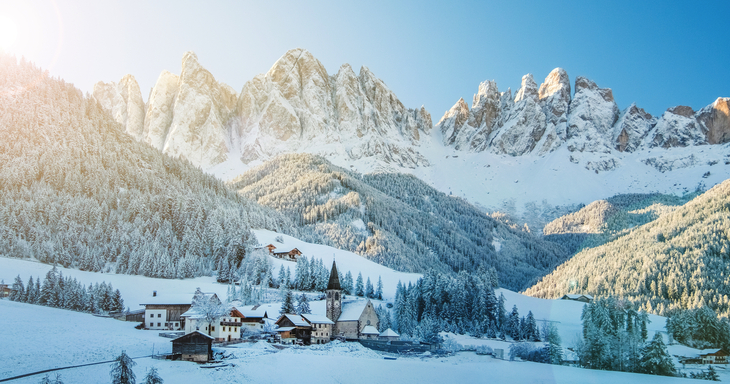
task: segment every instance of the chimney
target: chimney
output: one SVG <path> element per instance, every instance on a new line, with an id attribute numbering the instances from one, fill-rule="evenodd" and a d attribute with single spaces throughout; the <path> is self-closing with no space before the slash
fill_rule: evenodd
<path id="1" fill-rule="evenodd" d="M 157 291 L 155 291 L 157 290 L 153 291 L 153 297 L 156 297 L 157 295 Z"/>

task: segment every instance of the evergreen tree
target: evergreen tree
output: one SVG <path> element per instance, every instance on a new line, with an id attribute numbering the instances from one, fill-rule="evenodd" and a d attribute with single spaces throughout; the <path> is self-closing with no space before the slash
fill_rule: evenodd
<path id="1" fill-rule="evenodd" d="M 497 305 L 497 326 L 500 331 L 501 337 L 503 340 L 506 333 L 507 323 L 507 315 L 505 305 L 505 297 L 501 292 Z"/>
<path id="2" fill-rule="evenodd" d="M 353 278 L 352 275 L 350 271 L 348 271 L 342 281 L 342 288 L 344 293 L 348 295 L 350 295 L 354 294 Z"/>
<path id="3" fill-rule="evenodd" d="M 651 374 L 669 376 L 674 376 L 676 372 L 672 359 L 668 353 L 661 334 L 657 332 L 649 343 L 642 349 L 641 358 L 639 365 L 642 372 Z"/>
<path id="4" fill-rule="evenodd" d="M 148 371 L 147 374 L 144 379 L 143 384 L 163 384 L 163 380 L 159 375 L 157 370 L 155 367 L 151 367 Z"/>
<path id="5" fill-rule="evenodd" d="M 520 319 L 517 307 L 514 305 L 512 310 L 508 317 L 505 329 L 505 333 L 515 340 L 518 340 L 520 335 Z"/>
<path id="6" fill-rule="evenodd" d="M 308 301 L 307 297 L 303 292 L 299 298 L 298 303 L 298 305 L 296 311 L 296 313 L 300 315 L 303 314 L 310 314 L 311 312 Z"/>
<path id="7" fill-rule="evenodd" d="M 375 294 L 375 296 L 378 300 L 382 300 L 383 298 L 383 285 L 381 277 L 379 276 L 378 280 L 377 287 Z"/>
<path id="8" fill-rule="evenodd" d="M 292 314 L 296 313 L 296 309 L 294 305 L 294 301 L 292 291 L 288 289 L 287 288 L 283 302 L 281 307 L 280 314 Z"/>
<path id="9" fill-rule="evenodd" d="M 374 288 L 371 282 L 369 277 L 368 276 L 365 288 L 365 296 L 368 298 L 374 298 L 375 294 L 374 292 Z"/>
<path id="10" fill-rule="evenodd" d="M 714 369 L 712 365 L 710 365 L 708 369 L 708 371 L 705 376 L 705 379 L 711 381 L 720 381 L 719 377 L 716 370 Z"/>
<path id="11" fill-rule="evenodd" d="M 358 273 L 357 281 L 356 281 L 354 294 L 357 296 L 364 296 L 364 287 L 362 275 L 361 273 Z"/>
<path id="12" fill-rule="evenodd" d="M 277 288 L 286 287 L 287 283 L 286 271 L 285 271 L 283 263 L 280 267 L 278 274 L 277 281 Z"/>
<path id="13" fill-rule="evenodd" d="M 136 384 L 136 377 L 132 369 L 136 364 L 126 353 L 125 351 L 122 351 L 121 355 L 116 358 L 112 364 L 112 367 L 110 371 L 110 375 L 112 380 L 112 384 Z"/>
<path id="14" fill-rule="evenodd" d="M 546 327 L 546 331 L 544 336 L 546 340 L 549 354 L 549 359 L 551 364 L 561 364 L 562 360 L 562 356 L 561 339 L 558 332 L 557 328 L 552 322 L 548 322 Z"/>
<path id="15" fill-rule="evenodd" d="M 27 300 L 26 296 L 26 292 L 21 278 L 19 274 L 15 279 L 15 280 L 12 286 L 12 290 L 9 297 L 10 301 L 15 301 L 26 302 Z"/>

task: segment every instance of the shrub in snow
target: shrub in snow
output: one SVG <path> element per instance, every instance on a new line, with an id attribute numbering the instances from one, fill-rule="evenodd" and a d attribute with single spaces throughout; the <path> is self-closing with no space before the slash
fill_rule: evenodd
<path id="1" fill-rule="evenodd" d="M 493 349 L 489 346 L 485 345 L 481 345 L 476 348 L 476 354 L 481 355 L 493 355 Z"/>
<path id="2" fill-rule="evenodd" d="M 463 350 L 463 346 L 454 339 L 450 338 L 447 338 L 442 344 L 442 349 L 448 352 L 453 353 Z"/>

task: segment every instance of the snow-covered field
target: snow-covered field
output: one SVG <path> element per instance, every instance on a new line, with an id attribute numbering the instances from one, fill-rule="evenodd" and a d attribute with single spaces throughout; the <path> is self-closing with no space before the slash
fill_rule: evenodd
<path id="1" fill-rule="evenodd" d="M 203 369 L 194 363 L 165 361 L 146 358 L 138 359 L 134 370 L 140 383 L 147 369 L 155 366 L 166 383 L 278 383 L 287 382 L 310 383 L 470 383 L 475 382 L 508 383 L 659 383 L 688 382 L 683 379 L 582 369 L 525 362 L 510 362 L 465 352 L 446 357 L 422 356 L 400 357 L 396 360 L 384 360 L 380 353 L 363 348 L 359 344 L 337 342 L 322 346 L 292 347 L 279 350 L 264 342 L 239 344 L 230 348 L 217 349 L 233 356 L 225 361 L 232 365 L 223 368 Z M 70 311 L 0 300 L 0 363 L 0 379 L 51 368 L 109 360 L 124 350 L 132 357 L 150 355 L 153 349 L 157 352 L 171 351 L 170 339 L 158 337 L 156 331 L 135 330 L 134 324 Z M 65 383 L 109 382 L 109 363 L 58 371 Z M 18 384 L 39 382 L 42 375 L 10 381 Z M 722 380 L 730 379 L 724 370 L 719 370 Z"/>

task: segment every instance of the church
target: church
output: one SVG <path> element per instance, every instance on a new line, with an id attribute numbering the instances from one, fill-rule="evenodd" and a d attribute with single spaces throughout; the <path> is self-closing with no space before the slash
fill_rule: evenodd
<path id="1" fill-rule="evenodd" d="M 370 339 L 378 337 L 379 318 L 372 303 L 369 299 L 365 300 L 361 299 L 343 299 L 342 291 L 335 260 L 333 262 L 328 285 L 326 291 L 326 317 L 333 321 L 335 324 L 332 334 L 335 337 L 341 337 L 347 340 Z"/>

